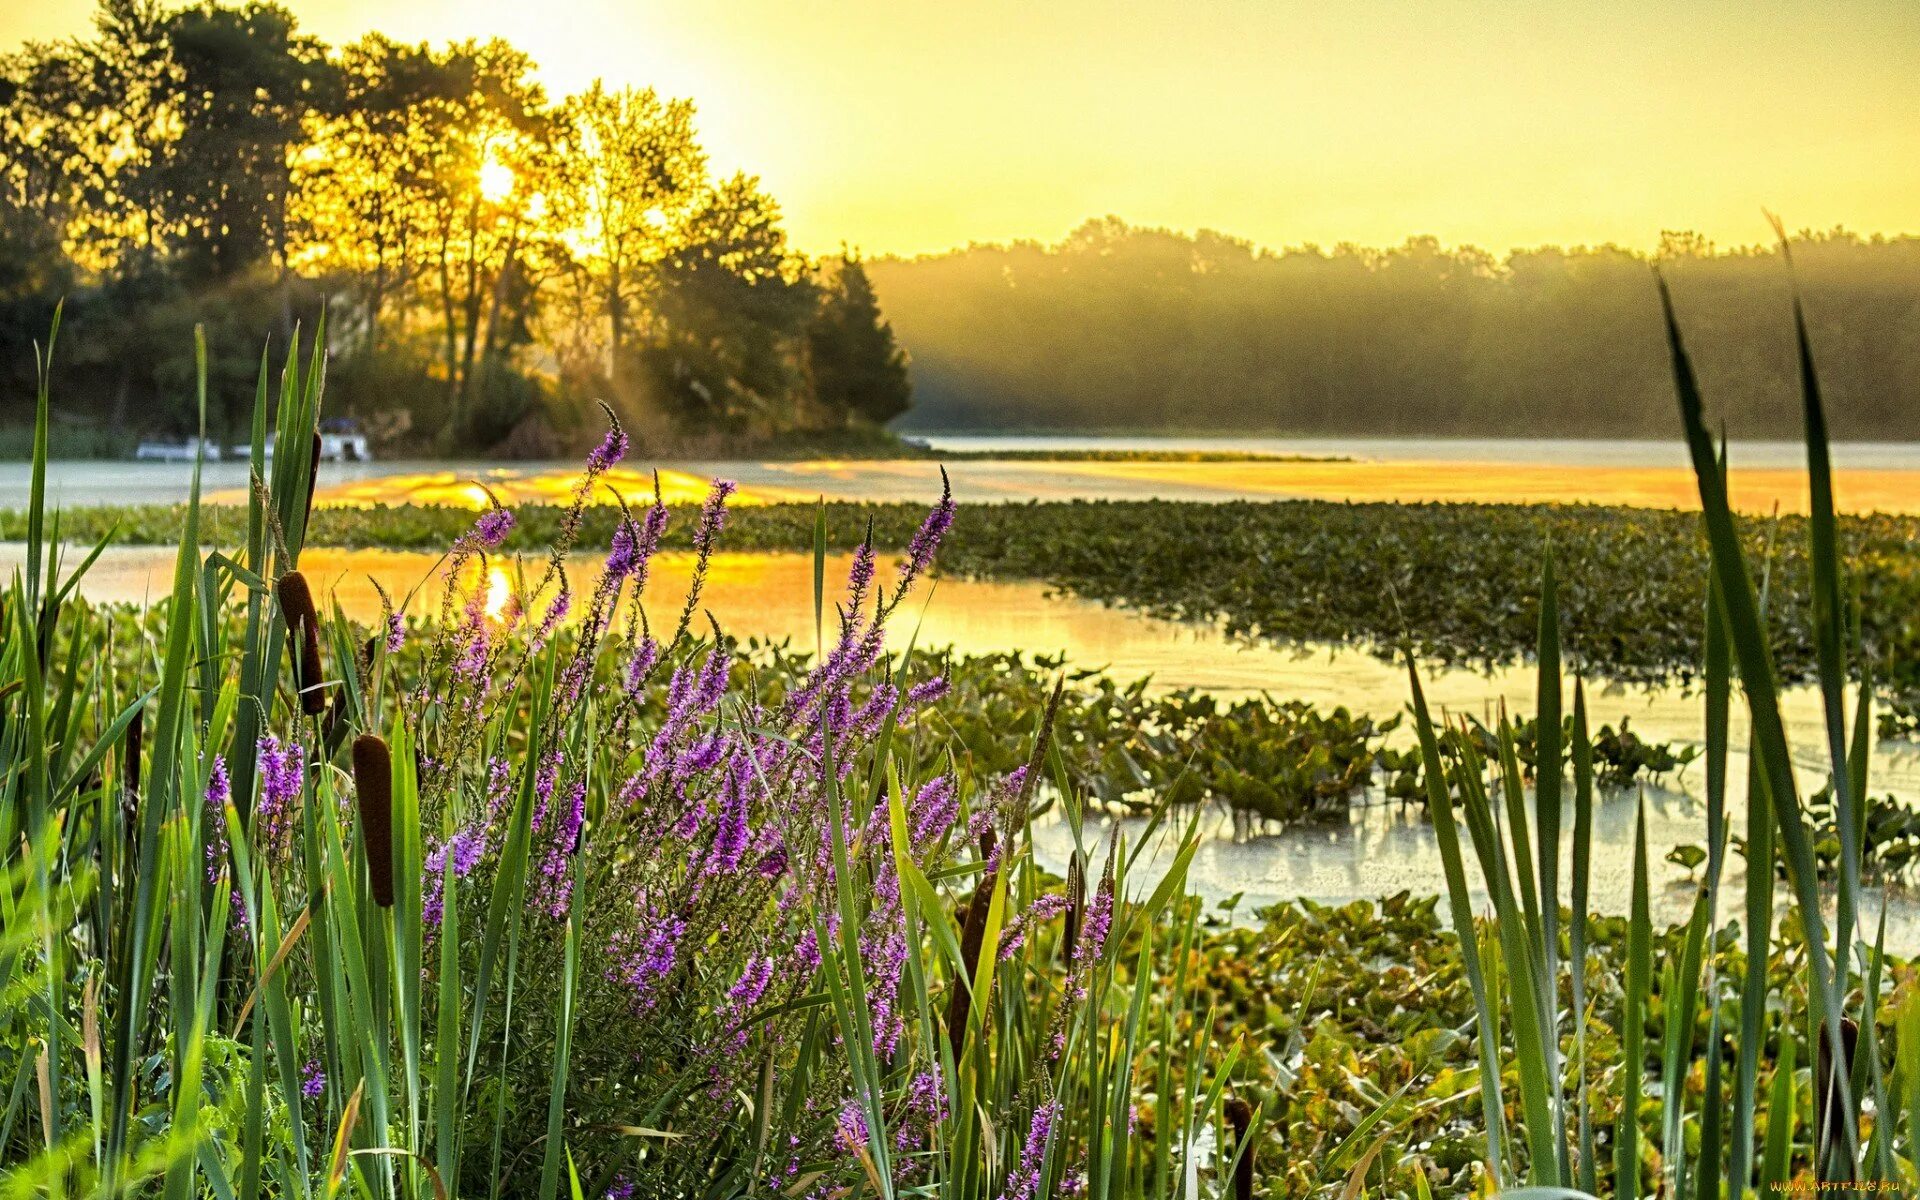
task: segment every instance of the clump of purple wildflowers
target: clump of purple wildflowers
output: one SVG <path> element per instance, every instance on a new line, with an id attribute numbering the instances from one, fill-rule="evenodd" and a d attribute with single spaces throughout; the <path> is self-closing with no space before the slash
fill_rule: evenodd
<path id="1" fill-rule="evenodd" d="M 938 702 L 948 693 L 950 686 L 948 679 L 943 675 L 926 680 L 912 686 L 906 694 L 905 700 L 906 706 L 915 708 Z"/>
<path id="2" fill-rule="evenodd" d="M 405 635 L 403 614 L 396 610 L 386 614 L 386 625 L 385 646 L 388 654 L 396 654 L 403 648 Z"/>
<path id="3" fill-rule="evenodd" d="M 301 1095 L 308 1100 L 317 1099 L 325 1090 L 327 1078 L 321 1065 L 317 1058 L 309 1061 L 302 1067 L 300 1086 Z"/>
<path id="4" fill-rule="evenodd" d="M 1038 1193 L 1048 1145 L 1060 1111 L 1057 1101 L 1050 1100 L 1035 1109 L 1023 1148 L 1020 1164 L 1008 1178 L 1006 1188 L 1002 1194 L 1002 1200 L 1034 1200 Z"/>
<path id="5" fill-rule="evenodd" d="M 910 835 L 914 850 L 922 854 L 950 830 L 959 810 L 959 801 L 953 778 L 943 774 L 923 785 L 913 798 L 909 809 Z"/>
<path id="6" fill-rule="evenodd" d="M 857 1154 L 864 1153 L 868 1144 L 869 1128 L 865 1115 L 858 1103 L 850 1099 L 841 1106 L 836 1123 L 836 1133 L 843 1147 L 850 1153 Z"/>
<path id="7" fill-rule="evenodd" d="M 453 834 L 446 842 L 435 847 L 427 856 L 424 863 L 423 920 L 429 928 L 438 928 L 444 918 L 444 898 L 445 874 L 450 858 L 455 881 L 462 880 L 478 865 L 488 848 L 488 828 L 484 822 L 476 822 Z"/>
<path id="8" fill-rule="evenodd" d="M 281 743 L 272 733 L 261 736 L 257 746 L 257 769 L 260 791 L 254 817 L 255 825 L 264 846 L 283 850 L 291 832 L 294 807 L 302 795 L 305 757 L 303 749 L 296 742 Z"/>
<path id="9" fill-rule="evenodd" d="M 681 918 L 657 918 L 650 911 L 647 915 L 648 927 L 643 930 L 617 932 L 608 949 L 614 965 L 607 970 L 609 979 L 630 987 L 635 1010 L 640 1011 L 651 1010 L 659 1000 L 658 988 L 673 971 L 677 961 L 679 940 L 686 934 L 687 923 Z"/>

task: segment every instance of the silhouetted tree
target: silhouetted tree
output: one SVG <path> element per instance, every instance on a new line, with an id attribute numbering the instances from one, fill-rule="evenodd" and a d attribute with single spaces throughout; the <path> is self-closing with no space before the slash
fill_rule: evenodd
<path id="1" fill-rule="evenodd" d="M 843 255 L 838 269 L 824 288 L 821 305 L 808 331 L 809 359 L 816 397 L 823 403 L 880 425 L 908 411 L 913 396 L 905 352 L 898 347 L 890 324 L 885 320 L 870 280 L 858 256 Z"/>

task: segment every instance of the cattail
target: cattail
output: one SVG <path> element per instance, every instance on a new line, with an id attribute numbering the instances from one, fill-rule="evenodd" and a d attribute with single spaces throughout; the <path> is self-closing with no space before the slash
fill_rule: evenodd
<path id="1" fill-rule="evenodd" d="M 1234 1146 L 1238 1156 L 1234 1174 L 1233 1197 L 1237 1200 L 1252 1200 L 1254 1184 L 1254 1147 L 1248 1138 L 1253 1112 L 1250 1102 L 1238 1097 L 1227 1099 L 1224 1106 L 1225 1116 L 1234 1133 Z"/>
<path id="2" fill-rule="evenodd" d="M 392 770 L 390 750 L 383 738 L 373 734 L 362 734 L 353 744 L 352 757 L 362 843 L 366 853 L 375 903 L 382 908 L 394 905 L 391 812 Z"/>
<path id="3" fill-rule="evenodd" d="M 971 1007 L 971 981 L 979 976 L 978 967 L 984 947 L 984 934 L 998 872 L 998 861 L 990 855 L 986 857 L 987 867 L 968 904 L 961 939 L 961 957 L 967 973 L 966 981 L 956 980 L 949 1002 L 947 1018 L 949 1037 L 954 1057 L 958 1059 L 963 1051 Z M 989 831 L 982 835 L 984 842 L 992 837 Z"/>
<path id="4" fill-rule="evenodd" d="M 1076 946 L 1085 904 L 1085 878 L 1080 856 L 1076 850 L 1070 856 L 1066 885 L 1067 907 L 1064 920 L 1062 943 L 1063 958 L 1070 968 L 1074 963 Z"/>
<path id="5" fill-rule="evenodd" d="M 142 750 L 144 708 L 136 708 L 123 736 L 121 764 L 121 806 L 129 845 L 135 835 L 139 800 L 139 775 Z"/>
<path id="6" fill-rule="evenodd" d="M 284 618 L 296 641 L 296 676 L 302 712 L 316 717 L 325 711 L 326 701 L 318 629 L 318 617 L 310 588 L 302 574 L 296 570 L 283 574 L 275 586 Z"/>
<path id="7" fill-rule="evenodd" d="M 1844 1062 L 1843 1071 L 1835 1071 L 1832 1060 L 1830 1039 L 1823 1026 L 1817 1038 L 1817 1065 L 1814 1081 L 1817 1115 L 1816 1134 L 1820 1139 L 1820 1155 L 1824 1156 L 1830 1146 L 1845 1144 L 1845 1111 L 1833 1103 L 1835 1099 L 1851 1095 L 1851 1080 L 1859 1031 L 1857 1023 L 1851 1018 L 1842 1017 L 1840 1023 Z"/>

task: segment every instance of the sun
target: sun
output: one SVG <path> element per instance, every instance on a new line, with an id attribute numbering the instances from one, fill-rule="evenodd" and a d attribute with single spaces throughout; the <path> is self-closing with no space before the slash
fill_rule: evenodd
<path id="1" fill-rule="evenodd" d="M 499 203 L 510 197 L 514 190 L 516 179 L 514 171 L 490 154 L 481 164 L 478 181 L 481 194 L 488 202 Z"/>

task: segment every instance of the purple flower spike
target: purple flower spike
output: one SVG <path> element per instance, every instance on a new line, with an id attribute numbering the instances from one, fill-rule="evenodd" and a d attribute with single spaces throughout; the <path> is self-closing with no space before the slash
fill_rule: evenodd
<path id="1" fill-rule="evenodd" d="M 693 536 L 694 549 L 701 553 L 708 553 L 724 527 L 727 499 L 737 491 L 737 485 L 733 480 L 715 479 L 701 509 L 699 521 Z"/>
<path id="2" fill-rule="evenodd" d="M 624 521 L 614 532 L 605 569 L 607 577 L 612 580 L 623 579 L 635 569 L 638 559 L 636 541 L 631 524 Z"/>
<path id="3" fill-rule="evenodd" d="M 468 535 L 469 542 L 474 548 L 491 550 L 501 545 L 515 526 L 516 520 L 511 510 L 494 507 L 481 515 Z"/>
<path id="4" fill-rule="evenodd" d="M 1038 1190 L 1047 1147 L 1050 1140 L 1054 1123 L 1060 1113 L 1057 1101 L 1047 1101 L 1035 1110 L 1023 1149 L 1019 1168 L 1009 1176 L 1006 1189 L 1002 1194 L 1002 1200 L 1034 1200 Z"/>
<path id="5" fill-rule="evenodd" d="M 628 437 L 616 423 L 607 433 L 600 444 L 590 453 L 587 466 L 590 476 L 603 473 L 622 460 L 627 452 L 629 445 Z"/>
<path id="6" fill-rule="evenodd" d="M 943 485 L 942 498 L 929 513 L 909 544 L 906 555 L 900 566 L 903 585 L 918 577 L 930 565 L 942 539 L 951 526 L 955 513 L 949 480 L 943 467 L 941 471 Z"/>
<path id="7" fill-rule="evenodd" d="M 318 1060 L 309 1060 L 302 1069 L 300 1087 L 302 1096 L 307 1099 L 316 1099 L 325 1091 L 327 1078 Z"/>

